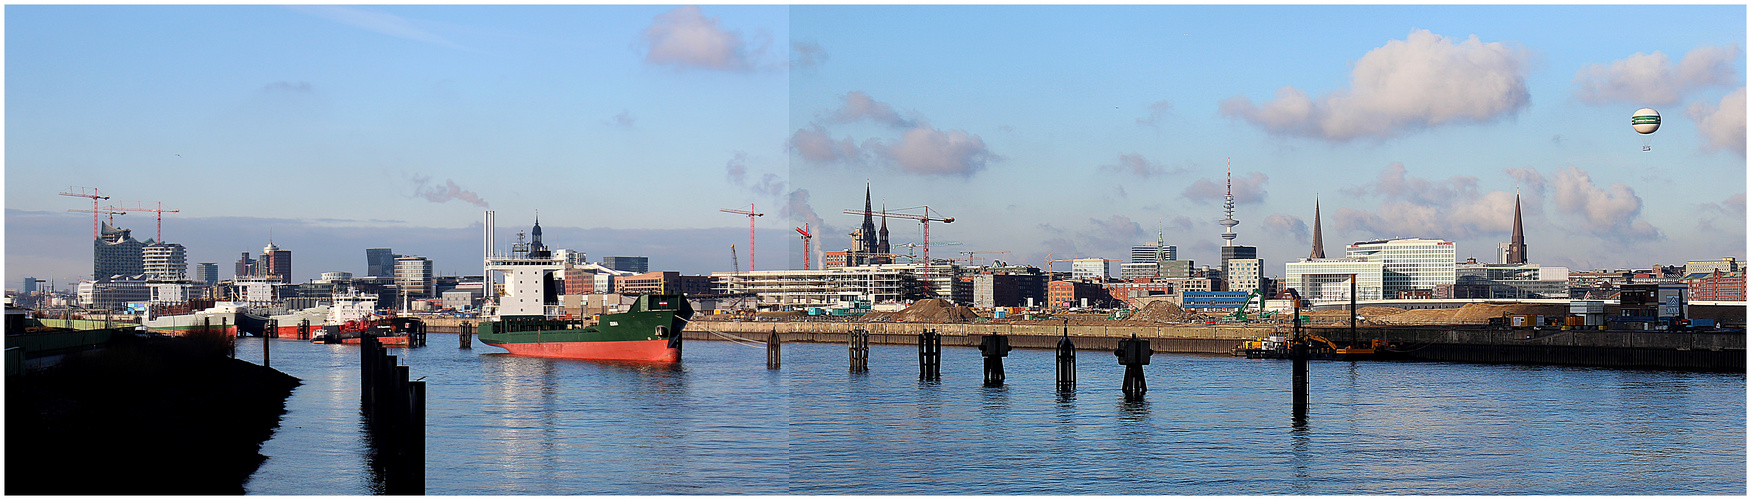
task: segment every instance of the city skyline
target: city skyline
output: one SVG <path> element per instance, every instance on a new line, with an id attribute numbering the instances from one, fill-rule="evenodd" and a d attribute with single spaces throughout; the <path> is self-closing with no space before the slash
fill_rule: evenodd
<path id="1" fill-rule="evenodd" d="M 1218 266 L 1225 168 L 1232 164 L 1237 244 L 1257 247 L 1268 277 L 1308 252 L 1316 196 L 1329 252 L 1355 241 L 1417 236 L 1457 242 L 1458 258 L 1494 262 L 1498 243 L 1508 241 L 1515 194 L 1521 195 L 1529 262 L 1581 270 L 1745 256 L 1744 6 L 704 6 L 8 6 L 7 22 L 6 280 L 89 276 L 91 248 L 87 200 L 57 195 L 71 186 L 96 187 L 116 205 L 164 201 L 164 240 L 187 246 L 187 261 L 227 263 L 272 241 L 297 256 L 295 282 L 329 271 L 365 272 L 364 248 L 431 257 L 439 274 L 478 274 L 482 211 L 497 211 L 501 246 L 541 217 L 549 246 L 605 256 L 649 256 L 652 268 L 700 275 L 729 270 L 732 243 L 747 266 L 745 218 L 717 210 L 755 205 L 760 269 L 801 268 L 801 243 L 790 227 L 812 224 L 816 254 L 848 248 L 867 180 L 876 204 L 914 214 L 923 205 L 957 222 L 932 225 L 931 240 L 963 243 L 931 252 L 939 258 L 973 250 L 1010 250 L 1000 260 L 1038 266 L 1045 256 L 1123 258 L 1161 230 L 1183 259 Z M 1664 120 L 1646 152 L 1628 117 L 1642 106 L 1659 109 Z M 916 222 L 889 221 L 895 246 L 921 239 Z M 116 225 L 150 236 L 149 216 L 117 216 Z"/>

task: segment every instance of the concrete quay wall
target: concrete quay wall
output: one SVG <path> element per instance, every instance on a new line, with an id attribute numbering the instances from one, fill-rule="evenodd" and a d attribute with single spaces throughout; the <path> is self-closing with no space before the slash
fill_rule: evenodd
<path id="1" fill-rule="evenodd" d="M 940 335 L 944 346 L 977 346 L 984 335 L 998 334 L 1010 336 L 1010 346 L 1017 348 L 1053 349 L 1066 330 L 1064 325 L 1023 325 L 967 323 L 859 323 L 837 322 L 705 321 L 693 320 L 683 334 L 686 339 L 721 340 L 713 331 L 761 341 L 776 331 L 784 342 L 844 343 L 851 328 L 863 328 L 870 332 L 870 343 L 916 345 L 918 336 L 926 329 L 933 329 Z M 1152 350 L 1159 353 L 1227 353 L 1244 340 L 1271 335 L 1272 328 L 1228 325 L 1139 327 L 1130 326 L 1069 325 L 1068 334 L 1079 349 L 1116 349 L 1118 341 L 1136 336 L 1141 339 L 1148 339 Z"/>
<path id="2" fill-rule="evenodd" d="M 1555 329 L 1525 330 L 1437 327 L 1407 327 L 1403 328 L 1357 328 L 1358 339 L 1384 338 L 1397 345 L 1396 353 L 1409 359 L 1462 362 L 1536 364 L 1728 372 L 1746 372 L 1746 334 L 1742 331 L 1728 333 L 1704 331 L 1559 330 Z M 1342 328 L 1319 328 L 1311 331 L 1341 344 L 1349 339 L 1349 330 Z"/>
<path id="3" fill-rule="evenodd" d="M 1534 364 L 1729 372 L 1746 371 L 1746 333 L 1651 331 L 1551 330 L 1510 330 L 1469 327 L 1357 328 L 1358 339 L 1383 338 L 1398 346 L 1392 353 L 1403 359 L 1457 362 Z M 849 329 L 859 327 L 869 330 L 871 343 L 914 345 L 923 329 L 934 329 L 943 336 L 943 345 L 977 346 L 982 335 L 1009 334 L 1012 347 L 1052 349 L 1066 328 L 1061 325 L 883 323 L 731 321 L 693 321 L 684 333 L 687 339 L 722 340 L 712 330 L 762 342 L 775 331 L 783 342 L 845 343 Z M 1149 340 L 1151 349 L 1159 353 L 1226 354 L 1243 341 L 1273 334 L 1274 328 L 1231 325 L 1138 327 L 1126 326 L 1070 325 L 1067 330 L 1079 349 L 1116 349 L 1118 341 L 1133 336 Z M 1351 332 L 1346 328 L 1307 328 L 1308 333 L 1322 336 L 1340 344 L 1347 344 Z"/>

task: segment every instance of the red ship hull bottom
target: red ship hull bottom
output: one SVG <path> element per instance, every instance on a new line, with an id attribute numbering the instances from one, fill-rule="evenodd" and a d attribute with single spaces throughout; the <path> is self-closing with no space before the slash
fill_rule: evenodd
<path id="1" fill-rule="evenodd" d="M 668 340 L 652 340 L 581 342 L 484 343 L 508 350 L 511 355 L 537 357 L 592 360 L 674 363 L 680 360 L 681 350 L 668 348 Z"/>

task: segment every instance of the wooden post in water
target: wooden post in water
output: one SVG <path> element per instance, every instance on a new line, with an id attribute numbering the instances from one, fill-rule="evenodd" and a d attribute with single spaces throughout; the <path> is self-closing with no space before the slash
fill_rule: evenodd
<path id="1" fill-rule="evenodd" d="M 221 318 L 221 332 L 227 343 L 229 348 L 231 358 L 235 359 L 236 355 L 236 342 L 237 334 L 241 334 L 240 326 L 235 334 L 231 333 L 231 329 L 228 325 L 229 318 Z"/>
<path id="2" fill-rule="evenodd" d="M 1062 391 L 1074 391 L 1076 382 L 1075 363 L 1076 349 L 1074 344 L 1068 337 L 1067 318 L 1064 322 L 1064 335 L 1057 346 L 1056 362 L 1057 370 L 1057 390 Z"/>
<path id="3" fill-rule="evenodd" d="M 269 338 L 264 335 L 262 339 L 262 357 L 262 367 L 271 367 L 270 356 L 270 345 Z M 277 332 L 277 320 L 270 319 L 267 324 L 267 332 Z"/>
<path id="4" fill-rule="evenodd" d="M 861 328 L 853 328 L 848 335 L 850 365 L 849 370 L 854 373 L 868 372 L 869 332 Z"/>
<path id="5" fill-rule="evenodd" d="M 931 381 L 940 379 L 941 345 L 941 336 L 933 329 L 924 329 L 919 337 L 919 354 L 920 380 Z"/>
<path id="6" fill-rule="evenodd" d="M 425 437 L 426 415 L 425 407 L 426 397 L 425 381 L 410 382 L 410 420 L 404 427 L 408 433 L 408 451 L 410 478 L 409 484 L 410 494 L 425 495 Z"/>
<path id="7" fill-rule="evenodd" d="M 770 369 L 780 369 L 781 365 L 781 340 L 774 326 L 767 340 L 767 367 Z"/>
<path id="8" fill-rule="evenodd" d="M 1115 354 L 1120 364 L 1125 366 L 1124 378 L 1122 384 L 1122 391 L 1128 400 L 1140 399 L 1145 395 L 1147 388 L 1142 366 L 1149 364 L 1150 358 L 1153 352 L 1149 347 L 1149 342 L 1138 338 L 1134 333 L 1132 339 L 1123 339 L 1119 341 L 1119 348 L 1115 350 Z"/>
<path id="9" fill-rule="evenodd" d="M 459 349 L 471 349 L 471 342 L 473 330 L 471 323 L 467 322 L 463 322 L 460 324 L 459 337 Z"/>
<path id="10" fill-rule="evenodd" d="M 1295 289 L 1289 289 L 1294 304 L 1293 315 L 1293 328 L 1292 343 L 1290 347 L 1290 355 L 1292 362 L 1292 417 L 1295 422 L 1303 422 L 1306 417 L 1308 398 L 1308 374 L 1307 369 L 1308 351 L 1305 337 L 1303 333 L 1299 312 L 1301 299 Z"/>
<path id="11" fill-rule="evenodd" d="M 981 342 L 980 349 L 984 358 L 984 377 L 983 386 L 988 387 L 998 387 L 1003 385 L 1005 378 L 1002 359 L 1012 350 L 1005 336 L 994 333 L 984 337 Z"/>
<path id="12" fill-rule="evenodd" d="M 297 340 L 309 340 L 309 319 L 302 319 L 300 323 L 297 336 Z"/>

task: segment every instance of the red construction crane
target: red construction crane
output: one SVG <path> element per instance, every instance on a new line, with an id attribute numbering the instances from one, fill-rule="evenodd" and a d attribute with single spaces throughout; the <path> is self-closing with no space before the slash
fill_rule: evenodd
<path id="1" fill-rule="evenodd" d="M 96 188 L 71 187 L 65 192 L 59 193 L 60 195 L 78 197 L 91 198 L 93 203 L 93 209 L 89 212 L 93 213 L 94 240 L 99 239 L 99 222 L 97 214 L 99 213 L 98 204 L 98 199 L 109 199 L 109 197 L 99 194 Z M 73 192 L 76 188 L 79 192 Z M 85 192 L 89 188 L 89 193 Z"/>
<path id="2" fill-rule="evenodd" d="M 161 234 L 162 226 L 162 213 L 178 213 L 180 210 L 166 210 L 162 208 L 162 202 L 156 202 L 157 208 L 153 209 L 143 208 L 143 202 L 135 202 L 134 207 L 117 207 L 111 206 L 108 210 L 120 210 L 124 212 L 155 212 L 157 220 L 157 227 L 154 240 L 161 243 L 163 242 Z"/>
<path id="3" fill-rule="evenodd" d="M 808 225 L 806 222 L 804 228 L 794 228 L 800 235 L 804 245 L 804 270 L 810 270 L 811 242 L 813 235 L 808 229 Z"/>
<path id="4" fill-rule="evenodd" d="M 720 209 L 720 212 L 732 213 L 746 215 L 749 217 L 750 225 L 750 266 L 749 268 L 750 272 L 755 271 L 755 262 L 754 253 L 755 247 L 754 243 L 755 229 L 755 218 L 765 214 L 753 212 L 754 206 L 752 203 L 749 210 L 731 209 Z"/>
<path id="5" fill-rule="evenodd" d="M 951 223 L 956 219 L 952 217 L 943 218 L 930 216 L 930 210 L 928 206 L 914 207 L 900 210 L 908 210 L 914 208 L 921 208 L 925 211 L 923 215 L 919 215 L 885 212 L 885 208 L 882 212 L 874 212 L 862 210 L 844 210 L 843 213 L 854 215 L 892 217 L 917 220 L 921 222 L 923 235 L 923 258 L 924 262 L 923 281 L 925 285 L 927 296 L 932 291 L 929 280 L 930 267 L 929 250 L 930 238 L 929 221 L 939 221 L 945 223 Z"/>

